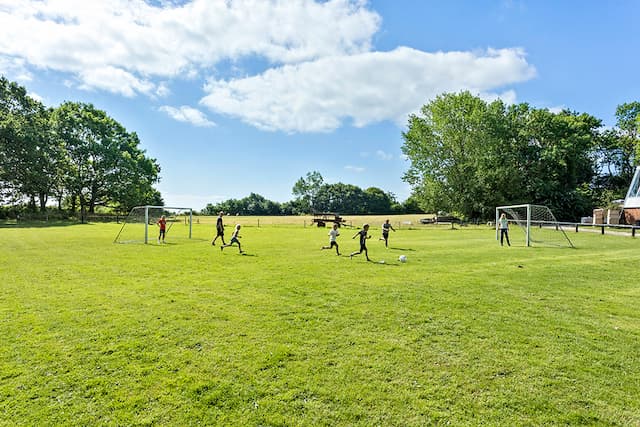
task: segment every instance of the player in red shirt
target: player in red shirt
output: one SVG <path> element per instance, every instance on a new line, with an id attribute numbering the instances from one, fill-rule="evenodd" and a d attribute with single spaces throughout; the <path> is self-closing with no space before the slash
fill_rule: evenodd
<path id="1" fill-rule="evenodd" d="M 166 219 L 164 215 L 162 215 L 160 219 L 157 222 L 157 224 L 160 228 L 158 239 L 158 243 L 164 243 L 165 239 L 166 229 Z"/>

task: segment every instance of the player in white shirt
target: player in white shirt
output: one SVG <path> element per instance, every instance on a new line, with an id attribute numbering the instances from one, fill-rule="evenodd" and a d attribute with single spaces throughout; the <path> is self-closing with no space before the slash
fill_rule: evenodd
<path id="1" fill-rule="evenodd" d="M 334 247 L 334 245 L 336 249 L 336 253 L 339 257 L 340 253 L 339 252 L 339 247 L 336 239 L 340 234 L 338 230 L 338 224 L 334 222 L 333 228 L 329 231 L 328 236 L 329 234 L 329 246 L 324 246 L 321 248 L 322 250 L 326 249 L 330 249 Z"/>

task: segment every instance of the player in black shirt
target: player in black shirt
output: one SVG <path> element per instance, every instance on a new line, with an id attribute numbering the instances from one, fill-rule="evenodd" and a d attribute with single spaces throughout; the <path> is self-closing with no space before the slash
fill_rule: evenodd
<path id="1" fill-rule="evenodd" d="M 215 237 L 210 244 L 214 245 L 218 237 L 220 237 L 222 241 L 222 244 L 225 245 L 224 236 L 224 227 L 222 217 L 224 212 L 220 211 L 216 223 L 216 231 L 217 233 Z"/>
<path id="2" fill-rule="evenodd" d="M 351 259 L 355 255 L 361 254 L 364 251 L 367 261 L 371 261 L 368 256 L 368 253 L 366 245 L 366 240 L 372 237 L 368 235 L 369 225 L 364 223 L 362 230 L 358 231 L 352 238 L 353 239 L 359 235 L 360 237 L 360 250 L 356 252 L 352 252 L 350 255 Z"/>

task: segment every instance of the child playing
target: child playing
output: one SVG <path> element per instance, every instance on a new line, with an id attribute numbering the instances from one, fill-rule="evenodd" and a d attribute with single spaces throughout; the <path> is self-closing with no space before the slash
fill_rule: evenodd
<path id="1" fill-rule="evenodd" d="M 382 226 L 382 237 L 378 240 L 384 240 L 385 244 L 385 248 L 386 246 L 388 249 L 388 243 L 389 231 L 391 230 L 395 232 L 395 230 L 390 223 L 389 219 L 388 218 Z"/>
<path id="2" fill-rule="evenodd" d="M 160 219 L 157 221 L 157 225 L 160 227 L 158 239 L 158 244 L 163 243 L 165 242 L 166 228 L 166 220 L 165 215 L 162 215 Z"/>
<path id="3" fill-rule="evenodd" d="M 239 253 L 243 253 L 239 239 L 240 239 L 239 233 L 241 226 L 240 224 L 236 224 L 235 229 L 233 233 L 229 244 L 224 244 L 220 247 L 222 252 L 225 247 L 227 247 L 231 246 L 235 243 L 237 243 L 239 249 Z"/>
<path id="4" fill-rule="evenodd" d="M 368 233 L 369 228 L 369 224 L 364 224 L 362 230 L 358 231 L 352 238 L 353 240 L 356 236 L 360 236 L 360 250 L 357 252 L 352 252 L 350 255 L 351 259 L 355 255 L 361 254 L 364 251 L 367 261 L 371 261 L 368 256 L 368 252 L 366 246 L 366 240 L 372 237 Z"/>
<path id="5" fill-rule="evenodd" d="M 329 232 L 328 234 L 330 238 L 329 245 L 330 246 L 324 246 L 321 248 L 322 250 L 329 249 L 333 248 L 335 246 L 336 250 L 336 254 L 340 256 L 339 249 L 336 239 L 340 234 L 338 230 L 338 224 L 334 223 L 333 227 Z"/>

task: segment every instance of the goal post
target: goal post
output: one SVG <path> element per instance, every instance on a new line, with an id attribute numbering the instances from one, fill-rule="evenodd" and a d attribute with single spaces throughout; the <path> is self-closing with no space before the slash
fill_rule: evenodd
<path id="1" fill-rule="evenodd" d="M 146 205 L 132 208 L 125 220 L 116 237 L 113 243 L 148 243 L 150 234 L 149 226 L 155 226 L 158 220 L 164 215 L 167 221 L 166 228 L 167 237 L 171 234 L 171 240 L 188 239 L 192 239 L 193 210 L 190 208 L 180 207 L 158 206 Z M 185 224 L 189 228 L 172 231 L 173 226 L 183 220 Z"/>
<path id="2" fill-rule="evenodd" d="M 502 214 L 504 213 L 510 224 L 515 224 L 519 230 L 523 233 L 524 237 L 525 246 L 531 246 L 534 244 L 574 248 L 573 244 L 566 233 L 549 208 L 543 205 L 523 204 L 519 205 L 501 206 L 496 208 L 496 217 L 495 221 L 496 231 L 496 239 L 499 239 L 499 220 Z"/>

